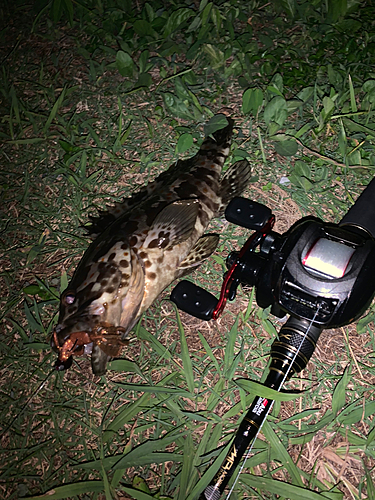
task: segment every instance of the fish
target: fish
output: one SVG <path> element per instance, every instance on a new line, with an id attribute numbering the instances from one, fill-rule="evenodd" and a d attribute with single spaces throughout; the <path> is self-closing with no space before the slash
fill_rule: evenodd
<path id="1" fill-rule="evenodd" d="M 93 239 L 79 263 L 68 286 L 61 296 L 58 322 L 51 337 L 51 348 L 59 354 L 54 368 L 61 371 L 68 369 L 72 365 L 73 357 L 91 354 L 91 367 L 95 375 L 105 375 L 108 360 L 120 355 L 128 340 L 129 333 L 143 314 L 166 287 L 175 280 L 194 270 L 215 251 L 220 237 L 216 234 L 204 234 L 212 218 L 221 216 L 230 200 L 241 194 L 250 182 L 251 170 L 248 160 L 241 160 L 230 166 L 222 176 L 223 167 L 230 151 L 234 122 L 231 117 L 226 117 L 226 125 L 204 139 L 196 156 L 178 161 L 138 192 L 91 218 L 88 233 Z"/>

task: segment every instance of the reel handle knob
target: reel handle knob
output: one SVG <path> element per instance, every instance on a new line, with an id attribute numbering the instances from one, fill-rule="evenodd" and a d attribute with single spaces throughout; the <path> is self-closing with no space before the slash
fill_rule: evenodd
<path id="1" fill-rule="evenodd" d="M 266 205 L 241 197 L 234 197 L 228 205 L 225 211 L 225 217 L 230 222 L 254 231 L 261 231 L 267 223 L 272 215 L 272 211 Z"/>
<path id="2" fill-rule="evenodd" d="M 181 280 L 176 286 L 171 293 L 170 300 L 175 303 L 179 309 L 201 320 L 211 320 L 213 312 L 219 302 L 214 295 L 191 282 L 186 280 Z"/>

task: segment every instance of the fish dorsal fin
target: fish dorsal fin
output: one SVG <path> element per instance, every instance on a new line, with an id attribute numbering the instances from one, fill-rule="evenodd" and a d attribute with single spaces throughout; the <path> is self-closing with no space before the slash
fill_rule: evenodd
<path id="1" fill-rule="evenodd" d="M 251 177 L 251 166 L 247 160 L 240 160 L 230 166 L 224 175 L 221 181 L 221 189 L 220 193 L 221 199 L 221 204 L 218 210 L 218 216 L 221 216 L 229 203 L 234 197 L 241 195 L 248 185 Z"/>
<path id="2" fill-rule="evenodd" d="M 219 236 L 214 234 L 208 234 L 200 237 L 184 260 L 179 264 L 179 269 L 186 269 L 195 267 L 199 265 L 214 252 L 218 244 L 219 240 Z"/>
<path id="3" fill-rule="evenodd" d="M 144 187 L 139 191 L 135 193 L 129 198 L 124 199 L 120 202 L 118 202 L 113 205 L 107 205 L 105 210 L 98 210 L 98 216 L 89 216 L 90 224 L 84 227 L 90 237 L 95 238 L 101 233 L 105 231 L 108 227 L 111 224 L 125 213 L 135 208 L 153 194 L 153 193 L 158 186 L 156 183 L 151 183 Z"/>
<path id="4" fill-rule="evenodd" d="M 195 226 L 199 208 L 199 201 L 196 199 L 190 199 L 186 200 L 178 200 L 165 207 L 156 217 L 150 228 L 149 232 L 142 246 L 146 249 L 155 248 L 165 249 L 185 241 L 191 234 Z"/>
<path id="5" fill-rule="evenodd" d="M 206 161 L 211 164 L 213 159 L 220 170 L 228 154 L 233 130 L 234 122 L 230 117 L 226 117 L 227 125 L 223 128 L 206 137 L 196 155 L 190 158 L 184 159 L 180 159 L 159 175 L 152 181 L 130 197 L 112 205 L 107 205 L 106 210 L 99 210 L 99 216 L 89 216 L 90 224 L 84 227 L 90 237 L 94 238 L 107 229 L 113 222 L 127 213 L 143 207 L 142 206 L 151 196 L 158 195 L 160 199 L 167 202 L 180 197 L 175 193 L 170 191 L 170 186 L 179 181 L 180 177 L 200 166 L 202 161 Z"/>

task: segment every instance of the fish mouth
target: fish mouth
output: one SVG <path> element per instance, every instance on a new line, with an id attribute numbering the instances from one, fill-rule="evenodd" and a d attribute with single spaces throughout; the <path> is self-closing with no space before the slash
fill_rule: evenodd
<path id="1" fill-rule="evenodd" d="M 59 331 L 58 327 L 54 329 L 51 341 L 51 348 L 59 354 L 55 364 L 55 369 L 59 371 L 65 370 L 71 367 L 73 360 L 73 356 L 80 356 L 92 353 L 94 345 L 98 346 L 110 357 L 118 356 L 123 348 L 128 342 L 122 338 L 127 334 L 125 328 L 118 326 L 97 325 L 92 331 L 76 331 L 69 334 L 64 338 L 63 342 L 60 342 L 58 336 Z"/>

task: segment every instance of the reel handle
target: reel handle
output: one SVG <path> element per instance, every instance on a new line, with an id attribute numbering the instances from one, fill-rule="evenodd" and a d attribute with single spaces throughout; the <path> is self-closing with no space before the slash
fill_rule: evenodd
<path id="1" fill-rule="evenodd" d="M 266 225 L 272 215 L 272 210 L 263 204 L 241 197 L 234 197 L 228 205 L 225 211 L 225 218 L 231 223 L 256 231 L 261 231 Z"/>
<path id="2" fill-rule="evenodd" d="M 171 293 L 170 300 L 175 303 L 178 308 L 179 309 L 199 319 L 207 321 L 213 319 L 213 313 L 218 303 L 218 299 L 209 292 L 191 282 L 186 280 L 181 280 L 176 286 Z"/>

